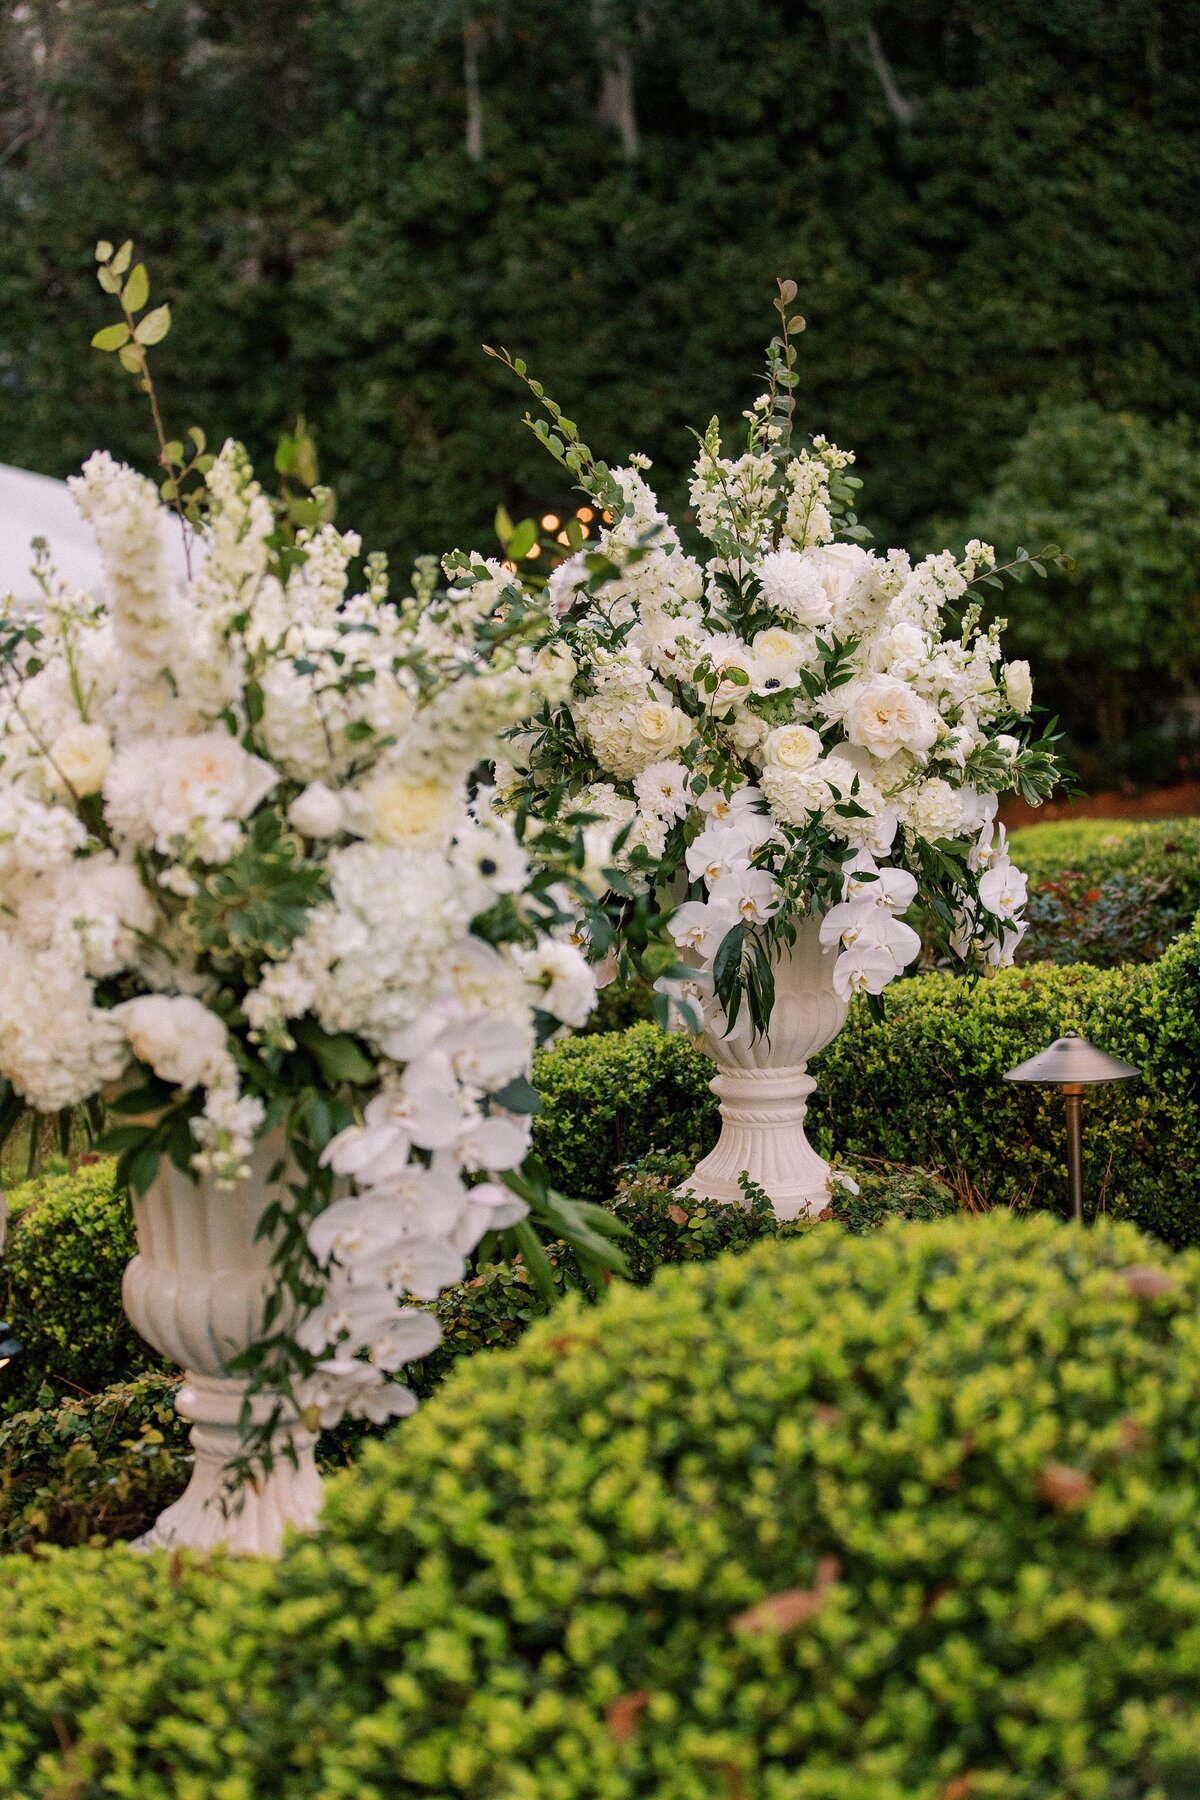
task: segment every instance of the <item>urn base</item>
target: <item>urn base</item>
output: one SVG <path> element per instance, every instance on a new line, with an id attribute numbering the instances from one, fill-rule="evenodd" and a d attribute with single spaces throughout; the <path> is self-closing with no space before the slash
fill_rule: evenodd
<path id="1" fill-rule="evenodd" d="M 188 1376 L 177 1397 L 176 1409 L 193 1423 L 190 1439 L 195 1460 L 188 1488 L 130 1548 L 144 1551 L 185 1547 L 203 1552 L 221 1547 L 234 1554 L 278 1555 L 287 1528 L 308 1531 L 316 1527 L 323 1493 L 314 1455 L 316 1435 L 297 1426 L 282 1429 L 272 1440 L 272 1464 L 235 1488 L 231 1484 L 229 1466 L 242 1448 L 239 1422 L 247 1384 L 241 1380 Z"/>
<path id="2" fill-rule="evenodd" d="M 803 1065 L 754 1069 L 723 1069 L 709 1085 L 720 1101 L 722 1131 L 717 1144 L 679 1189 L 679 1195 L 718 1203 L 748 1205 L 740 1178 L 744 1175 L 771 1199 L 776 1216 L 784 1221 L 817 1215 L 828 1205 L 830 1166 L 808 1143 L 803 1129 L 808 1099 L 816 1085 Z"/>

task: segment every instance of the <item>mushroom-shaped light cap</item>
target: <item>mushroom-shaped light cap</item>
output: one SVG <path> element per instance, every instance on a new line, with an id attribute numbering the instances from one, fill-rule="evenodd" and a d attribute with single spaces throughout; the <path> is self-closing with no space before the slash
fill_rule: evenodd
<path id="1" fill-rule="evenodd" d="M 1089 1084 L 1129 1079 L 1140 1076 L 1141 1071 L 1135 1066 L 1108 1054 L 1072 1031 L 1058 1039 L 1047 1049 L 1006 1073 L 1004 1080 L 1024 1083 Z"/>

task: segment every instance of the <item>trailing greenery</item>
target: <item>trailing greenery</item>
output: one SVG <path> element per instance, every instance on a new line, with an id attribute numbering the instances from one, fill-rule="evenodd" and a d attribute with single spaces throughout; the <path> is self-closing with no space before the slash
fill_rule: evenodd
<path id="1" fill-rule="evenodd" d="M 71 1544 L 133 1537 L 182 1491 L 190 1466 L 185 1425 L 173 1408 L 179 1377 L 163 1373 L 147 1373 L 91 1396 L 61 1399 L 44 1386 L 34 1407 L 0 1418 L 0 1550 L 27 1550 L 42 1544 Z"/>
<path id="2" fill-rule="evenodd" d="M 1181 1800 L 1200 1783 L 1193 1700 L 1200 1669 L 1197 1557 L 1200 1254 L 1173 1257 L 1123 1224 L 1083 1233 L 1052 1220 L 997 1216 L 887 1229 L 865 1241 L 820 1227 L 797 1240 L 666 1272 L 647 1291 L 617 1284 L 598 1309 L 573 1300 L 506 1356 L 470 1358 L 427 1408 L 331 1486 L 321 1536 L 293 1543 L 277 1568 L 85 1552 L 0 1567 L 0 1784 L 29 1800 L 222 1793 L 232 1800 L 398 1800 L 433 1793 L 462 1800 L 777 1800 L 1060 1800 L 1126 1795 Z"/>
<path id="3" fill-rule="evenodd" d="M 0 1412 L 31 1406 L 40 1388 L 48 1385 L 56 1401 L 77 1393 L 88 1395 L 150 1369 L 162 1369 L 164 1363 L 130 1326 L 119 1305 L 122 1272 L 137 1247 L 126 1193 L 114 1186 L 114 1161 L 94 1158 L 70 1174 L 45 1177 L 10 1191 L 11 1220 L 0 1271 L 0 1282 L 7 1284 L 3 1310 L 23 1348 L 19 1356 L 0 1375 Z"/>

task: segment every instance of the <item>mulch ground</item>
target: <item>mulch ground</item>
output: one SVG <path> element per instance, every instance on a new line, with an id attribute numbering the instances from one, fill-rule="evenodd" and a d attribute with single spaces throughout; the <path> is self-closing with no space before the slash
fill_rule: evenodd
<path id="1" fill-rule="evenodd" d="M 1001 809 L 1001 819 L 1011 828 L 1029 824 L 1085 818 L 1138 819 L 1159 819 L 1200 815 L 1200 779 L 1190 779 L 1162 788 L 1142 792 L 1132 788 L 1086 795 L 1073 800 L 1052 800 L 1036 809 L 1017 799 L 1006 800 Z"/>

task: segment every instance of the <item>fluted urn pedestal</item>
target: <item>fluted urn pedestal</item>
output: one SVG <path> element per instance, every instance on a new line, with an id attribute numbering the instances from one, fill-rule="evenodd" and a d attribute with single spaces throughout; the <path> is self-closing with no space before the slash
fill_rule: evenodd
<path id="1" fill-rule="evenodd" d="M 828 1203 L 830 1166 L 808 1143 L 804 1128 L 808 1101 L 816 1086 L 806 1064 L 835 1037 L 845 1021 L 848 1005 L 833 992 L 832 972 L 838 949 L 819 944 L 819 920 L 811 919 L 798 926 L 795 944 L 774 967 L 775 1001 L 768 1034 L 751 1042 L 748 1036 L 725 1037 L 712 1027 L 702 1034 L 700 1044 L 718 1066 L 711 1087 L 719 1099 L 722 1125 L 718 1143 L 681 1187 L 680 1194 L 715 1202 L 746 1204 L 739 1177 L 744 1173 L 771 1198 L 777 1217 L 786 1220 L 818 1214 Z"/>
<path id="2" fill-rule="evenodd" d="M 321 1482 L 314 1459 L 315 1436 L 296 1420 L 286 1421 L 273 1437 L 271 1468 L 231 1491 L 227 1467 L 243 1447 L 240 1420 L 248 1386 L 246 1378 L 229 1375 L 228 1362 L 262 1335 L 265 1302 L 272 1287 L 270 1240 L 255 1238 L 259 1222 L 275 1194 L 266 1177 L 280 1157 L 281 1141 L 271 1138 L 256 1147 L 250 1179 L 224 1190 L 205 1178 L 196 1183 L 163 1160 L 155 1181 L 144 1197 L 133 1200 L 138 1252 L 125 1271 L 122 1302 L 135 1329 L 162 1354 L 185 1368 L 185 1380 L 175 1403 L 181 1415 L 192 1422 L 193 1471 L 186 1491 L 135 1544 L 137 1548 L 184 1547 L 206 1550 L 222 1544 L 235 1553 L 278 1553 L 286 1526 L 313 1529 L 321 1506 Z M 274 1400 L 257 1395 L 252 1403 L 259 1419 L 268 1416 Z"/>

